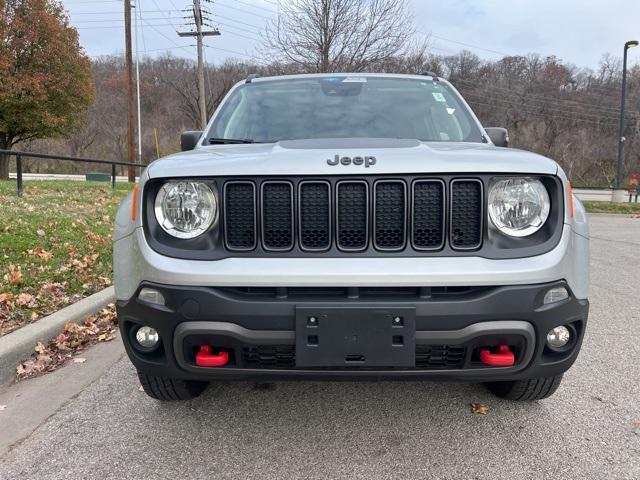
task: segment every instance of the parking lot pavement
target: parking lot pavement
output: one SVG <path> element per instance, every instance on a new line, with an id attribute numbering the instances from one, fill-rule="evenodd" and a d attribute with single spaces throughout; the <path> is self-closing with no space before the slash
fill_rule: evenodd
<path id="1" fill-rule="evenodd" d="M 260 384 L 245 382 L 213 385 L 201 398 L 185 403 L 156 403 L 139 390 L 133 367 L 124 358 L 65 405 L 1 459 L 0 479 L 157 479 L 384 478 L 482 479 L 487 478 L 640 479 L 640 297 L 637 290 L 640 267 L 640 219 L 593 215 L 591 319 L 581 355 L 554 396 L 538 403 L 511 403 L 495 399 L 478 384 L 399 382 L 327 383 L 315 382 Z M 487 415 L 471 414 L 469 403 L 483 402 L 491 407 Z"/>

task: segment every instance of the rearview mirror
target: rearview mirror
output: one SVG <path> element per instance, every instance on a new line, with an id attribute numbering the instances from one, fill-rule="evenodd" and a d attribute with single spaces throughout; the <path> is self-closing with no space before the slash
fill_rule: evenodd
<path id="1" fill-rule="evenodd" d="M 188 131 L 181 134 L 181 151 L 186 151 L 193 150 L 196 146 L 203 132 L 201 131 Z"/>
<path id="2" fill-rule="evenodd" d="M 498 127 L 489 127 L 484 129 L 485 131 L 494 145 L 500 147 L 509 147 L 509 137 L 507 129 Z"/>

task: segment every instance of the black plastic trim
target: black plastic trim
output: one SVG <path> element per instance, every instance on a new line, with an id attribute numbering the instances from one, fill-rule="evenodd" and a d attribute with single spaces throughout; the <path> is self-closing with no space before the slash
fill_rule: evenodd
<path id="1" fill-rule="evenodd" d="M 503 234 L 484 218 L 483 241 L 480 249 L 472 250 L 455 250 L 449 244 L 448 226 L 444 236 L 446 243 L 438 250 L 417 250 L 410 244 L 402 251 L 390 252 L 378 251 L 370 241 L 366 249 L 359 251 L 344 251 L 335 243 L 337 229 L 333 228 L 333 238 L 331 247 L 325 251 L 306 251 L 301 249 L 298 240 L 289 251 L 267 251 L 259 243 L 253 251 L 228 251 L 224 244 L 224 221 L 218 221 L 216 226 L 206 233 L 194 239 L 184 240 L 171 237 L 162 230 L 155 219 L 153 208 L 155 194 L 163 183 L 175 178 L 155 179 L 145 182 L 142 194 L 143 213 L 142 224 L 146 240 L 151 249 L 164 256 L 193 260 L 219 260 L 227 258 L 356 258 L 383 258 L 410 257 L 414 258 L 475 256 L 490 259 L 527 258 L 547 253 L 557 246 L 564 232 L 565 198 L 560 177 L 525 173 L 521 175 L 489 174 L 469 174 L 464 177 L 482 180 L 484 187 L 484 209 L 486 213 L 487 191 L 492 179 L 517 176 L 526 176 L 540 179 L 548 190 L 551 202 L 551 208 L 548 220 L 542 228 L 530 236 L 518 238 L 509 237 Z M 452 174 L 428 175 L 423 173 L 412 175 L 383 176 L 369 175 L 329 175 L 277 177 L 245 176 L 218 178 L 200 178 L 221 190 L 225 181 L 253 181 L 257 189 L 263 181 L 289 181 L 295 189 L 301 181 L 326 181 L 332 186 L 333 207 L 335 211 L 336 185 L 343 181 L 361 181 L 373 188 L 373 182 L 381 178 L 401 179 L 408 183 L 418 180 L 437 180 L 445 183 L 445 196 L 451 196 L 448 187 L 451 180 L 463 177 Z M 224 194 L 219 197 L 220 208 L 224 210 Z M 449 213 L 445 211 L 445 218 L 448 223 Z M 261 227 L 258 221 L 259 236 Z M 258 211 L 260 206 L 258 197 Z"/>
<path id="2" fill-rule="evenodd" d="M 411 239 L 411 244 L 412 248 L 418 251 L 436 251 L 440 250 L 444 247 L 447 235 L 447 217 L 448 213 L 447 200 L 448 193 L 446 183 L 440 179 L 419 178 L 414 180 L 411 185 L 411 192 L 410 199 L 411 203 L 409 227 Z M 442 240 L 439 246 L 433 247 L 420 247 L 415 244 L 415 186 L 421 183 L 440 183 L 442 186 L 442 221 L 441 234 Z"/>
<path id="3" fill-rule="evenodd" d="M 245 180 L 226 181 L 223 186 L 223 218 L 225 230 L 224 231 L 224 237 L 225 247 L 230 251 L 234 252 L 253 251 L 257 247 L 259 235 L 257 218 L 258 210 L 256 187 L 253 181 Z M 251 247 L 243 248 L 233 247 L 228 244 L 226 227 L 227 223 L 226 194 L 228 184 L 229 185 L 236 185 L 238 184 L 246 184 L 251 185 L 253 192 L 254 216 L 253 214 L 254 226 L 254 242 Z"/>
<path id="4" fill-rule="evenodd" d="M 541 300 L 548 289 L 567 284 L 563 280 L 544 284 L 489 287 L 471 293 L 440 297 L 419 294 L 409 297 L 387 296 L 383 293 L 368 298 L 300 296 L 293 297 L 236 295 L 222 288 L 160 285 L 145 281 L 140 287 L 156 288 L 165 296 L 166 305 L 161 307 L 138 301 L 136 293 L 129 301 L 117 301 L 118 317 L 126 350 L 136 368 L 147 373 L 172 377 L 198 379 L 264 377 L 300 378 L 311 377 L 421 377 L 444 376 L 448 378 L 511 380 L 560 375 L 570 367 L 577 357 L 586 328 L 589 305 L 587 300 L 578 300 L 572 295 L 568 300 L 549 305 L 542 305 Z M 468 351 L 487 344 L 494 345 L 506 339 L 524 339 L 516 359 L 517 364 L 527 364 L 520 370 L 502 370 L 498 367 L 486 368 L 468 355 L 465 365 L 455 371 L 418 368 L 365 371 L 321 369 L 323 371 L 251 369 L 237 365 L 233 368 L 187 371 L 179 364 L 174 347 L 174 339 L 183 324 L 188 323 L 207 331 L 213 322 L 235 332 L 256 331 L 261 344 L 292 342 L 296 324 L 296 311 L 298 307 L 324 308 L 351 307 L 392 310 L 407 308 L 416 309 L 416 340 L 418 344 L 438 344 L 451 337 L 450 331 L 456 331 L 468 340 Z M 557 355 L 546 348 L 546 333 L 554 326 L 572 324 L 578 335 L 570 350 Z M 130 333 L 139 325 L 148 325 L 156 329 L 161 337 L 161 348 L 151 353 L 140 352 L 132 343 Z M 209 337 L 212 342 L 233 345 L 237 348 L 248 346 L 243 339 L 227 335 Z M 514 321 L 518 325 L 527 324 L 534 332 L 533 341 L 510 323 L 494 323 Z M 476 334 L 480 331 L 490 331 L 490 338 Z M 526 351 L 530 345 L 533 353 L 530 362 Z M 485 330 L 493 325 L 498 328 Z"/>
<path id="5" fill-rule="evenodd" d="M 294 197 L 294 186 L 290 181 L 274 180 L 269 180 L 261 183 L 260 190 L 260 219 L 262 248 L 268 252 L 286 252 L 291 250 L 295 244 L 295 219 L 296 215 Z M 275 184 L 284 184 L 288 186 L 290 190 L 290 195 L 291 215 L 290 219 L 291 225 L 291 242 L 288 246 L 280 248 L 267 247 L 265 240 L 264 204 L 264 190 L 265 186 L 273 185 Z"/>
<path id="6" fill-rule="evenodd" d="M 372 205 L 372 213 L 373 227 L 371 232 L 373 245 L 377 250 L 385 252 L 396 252 L 404 250 L 408 244 L 407 239 L 408 233 L 407 228 L 409 223 L 408 200 L 408 190 L 405 180 L 380 178 L 373 183 L 373 194 L 370 202 Z M 390 183 L 400 183 L 403 188 L 403 204 L 404 208 L 403 219 L 403 242 L 401 246 L 397 247 L 382 247 L 377 244 L 377 222 L 376 218 L 377 200 L 377 187 L 381 184 L 387 184 Z"/>
<path id="7" fill-rule="evenodd" d="M 449 200 L 448 204 L 449 210 L 449 223 L 448 235 L 450 244 L 452 249 L 458 251 L 472 251 L 480 249 L 482 245 L 485 232 L 485 227 L 486 223 L 485 216 L 485 196 L 483 182 L 477 178 L 456 178 L 451 180 L 448 191 L 449 191 Z M 459 182 L 476 182 L 480 184 L 480 196 L 482 200 L 480 207 L 480 237 L 479 241 L 476 245 L 464 247 L 456 246 L 453 240 L 453 193 L 454 185 Z"/>
<path id="8" fill-rule="evenodd" d="M 339 250 L 352 253 L 366 251 L 369 245 L 371 233 L 370 230 L 370 207 L 371 199 L 369 191 L 370 190 L 368 182 L 359 179 L 357 180 L 341 180 L 336 183 L 335 194 L 335 241 Z M 339 225 L 339 190 L 342 185 L 347 184 L 356 184 L 360 183 L 365 185 L 365 192 L 366 202 L 365 206 L 366 214 L 365 213 L 366 221 L 365 245 L 361 248 L 348 248 L 341 246 L 339 236 L 340 232 Z"/>
<path id="9" fill-rule="evenodd" d="M 327 180 L 304 180 L 298 183 L 298 209 L 297 213 L 298 229 L 298 240 L 301 250 L 307 252 L 323 252 L 331 248 L 333 237 L 332 221 L 333 209 L 333 203 L 331 185 Z M 328 243 L 325 247 L 315 248 L 304 247 L 302 239 L 302 210 L 301 206 L 302 198 L 302 192 L 303 186 L 309 184 L 321 184 L 326 185 L 327 189 L 329 205 L 328 206 L 329 217 L 328 228 Z"/>

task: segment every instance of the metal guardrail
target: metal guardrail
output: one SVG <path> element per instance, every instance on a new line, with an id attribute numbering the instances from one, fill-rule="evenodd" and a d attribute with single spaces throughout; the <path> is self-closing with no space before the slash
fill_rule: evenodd
<path id="1" fill-rule="evenodd" d="M 116 189 L 116 166 L 131 166 L 141 168 L 147 167 L 146 165 L 137 163 L 115 161 L 76 157 L 53 155 L 31 152 L 27 152 L 8 150 L 0 150 L 0 155 L 14 156 L 16 159 L 17 196 L 22 196 L 23 190 L 23 173 L 22 158 L 46 159 L 78 162 L 111 165 L 111 177 L 112 189 Z"/>

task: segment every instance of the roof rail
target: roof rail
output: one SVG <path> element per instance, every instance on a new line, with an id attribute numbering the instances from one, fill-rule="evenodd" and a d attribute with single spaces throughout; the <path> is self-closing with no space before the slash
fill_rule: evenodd
<path id="1" fill-rule="evenodd" d="M 261 76 L 257 73 L 253 73 L 249 75 L 248 76 L 245 81 L 246 85 L 247 84 L 251 83 L 254 79 L 258 78 Z"/>

